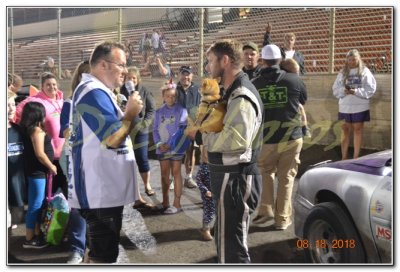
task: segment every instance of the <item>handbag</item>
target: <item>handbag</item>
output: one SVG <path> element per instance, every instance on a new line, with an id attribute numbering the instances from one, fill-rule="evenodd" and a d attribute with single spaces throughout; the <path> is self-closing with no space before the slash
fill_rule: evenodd
<path id="1" fill-rule="evenodd" d="M 43 224 L 44 233 L 47 243 L 53 245 L 57 245 L 61 244 L 68 222 L 69 216 L 69 211 L 68 202 L 63 194 L 61 190 L 59 190 L 51 197 L 53 176 L 52 174 L 48 174 L 47 181 L 48 179 L 47 194 L 46 200 L 47 202 L 47 207 Z"/>

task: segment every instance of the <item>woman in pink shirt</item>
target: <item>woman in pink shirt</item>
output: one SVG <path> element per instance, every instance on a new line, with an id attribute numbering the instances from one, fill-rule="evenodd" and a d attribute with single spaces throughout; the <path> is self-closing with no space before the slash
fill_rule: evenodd
<path id="1" fill-rule="evenodd" d="M 18 104 L 15 116 L 15 122 L 19 124 L 23 108 L 26 103 L 34 101 L 43 104 L 46 110 L 45 125 L 46 133 L 51 137 L 51 141 L 54 151 L 54 159 L 53 164 L 57 166 L 57 176 L 54 177 L 53 182 L 53 192 L 55 192 L 59 186 L 61 187 L 65 196 L 67 196 L 67 185 L 66 178 L 61 169 L 59 162 L 62 149 L 64 143 L 64 139 L 59 137 L 60 125 L 60 115 L 63 104 L 63 95 L 62 91 L 58 89 L 56 77 L 54 74 L 46 72 L 41 75 L 41 91 L 36 95 L 27 98 Z"/>

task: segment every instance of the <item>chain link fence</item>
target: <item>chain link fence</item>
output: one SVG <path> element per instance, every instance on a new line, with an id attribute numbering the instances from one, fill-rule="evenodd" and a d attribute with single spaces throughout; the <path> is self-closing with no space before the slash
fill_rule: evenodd
<path id="1" fill-rule="evenodd" d="M 143 68 L 146 62 L 154 62 L 157 55 L 163 62 L 170 65 L 172 72 L 176 74 L 180 65 L 191 65 L 196 76 L 201 76 L 204 72 L 205 52 L 214 41 L 227 38 L 234 38 L 244 43 L 250 41 L 255 42 L 261 50 L 267 22 L 271 24 L 272 28 L 270 33 L 273 43 L 283 47 L 284 34 L 291 32 L 296 35 L 295 49 L 304 55 L 307 75 L 337 73 L 343 66 L 346 53 L 353 48 L 357 48 L 367 66 L 375 73 L 392 73 L 393 17 L 393 8 L 261 8 L 135 8 L 8 8 L 8 70 L 21 75 L 24 78 L 37 78 L 45 69 L 54 72 L 62 78 L 68 78 L 75 67 L 81 60 L 88 59 L 95 44 L 104 40 L 117 40 L 125 44 L 129 53 L 128 64 Z M 148 77 L 155 76 L 149 72 Z"/>

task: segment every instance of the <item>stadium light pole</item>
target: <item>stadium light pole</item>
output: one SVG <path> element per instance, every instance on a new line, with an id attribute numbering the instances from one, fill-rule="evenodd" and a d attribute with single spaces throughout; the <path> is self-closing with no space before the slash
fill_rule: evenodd
<path id="1" fill-rule="evenodd" d="M 13 30 L 13 23 L 14 19 L 13 12 L 13 8 L 11 8 L 9 9 L 10 15 L 10 33 L 11 49 L 11 73 L 14 74 L 14 47 Z"/>
<path id="2" fill-rule="evenodd" d="M 118 28 L 118 42 L 120 42 L 121 44 L 122 38 L 122 10 L 120 7 L 118 10 L 118 24 L 117 22 Z"/>
<path id="3" fill-rule="evenodd" d="M 57 11 L 58 29 L 58 64 L 58 75 L 57 75 L 60 80 L 61 78 L 61 71 L 62 73 L 61 66 L 61 15 L 62 9 L 60 8 L 59 7 Z"/>
<path id="4" fill-rule="evenodd" d="M 332 74 L 334 73 L 334 52 L 335 44 L 334 46 L 335 34 L 335 8 L 331 8 L 330 11 L 330 24 L 329 43 L 329 63 L 328 72 Z"/>
<path id="5" fill-rule="evenodd" d="M 200 8 L 199 13 L 200 13 L 199 23 L 199 64 L 198 75 L 201 77 L 203 77 L 204 73 L 203 75 L 204 52 L 204 8 Z"/>

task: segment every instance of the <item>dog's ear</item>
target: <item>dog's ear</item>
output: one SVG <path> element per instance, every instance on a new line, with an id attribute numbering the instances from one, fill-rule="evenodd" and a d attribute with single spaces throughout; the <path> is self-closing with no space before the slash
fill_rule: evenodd
<path id="1" fill-rule="evenodd" d="M 209 85 L 208 83 L 209 79 L 205 78 L 202 80 L 201 91 L 201 93 L 204 94 L 204 92 L 208 90 L 208 85 Z"/>
<path id="2" fill-rule="evenodd" d="M 201 88 L 201 92 L 202 94 L 206 93 L 209 94 L 216 95 L 220 93 L 218 81 L 214 79 L 204 78 L 202 81 Z"/>

